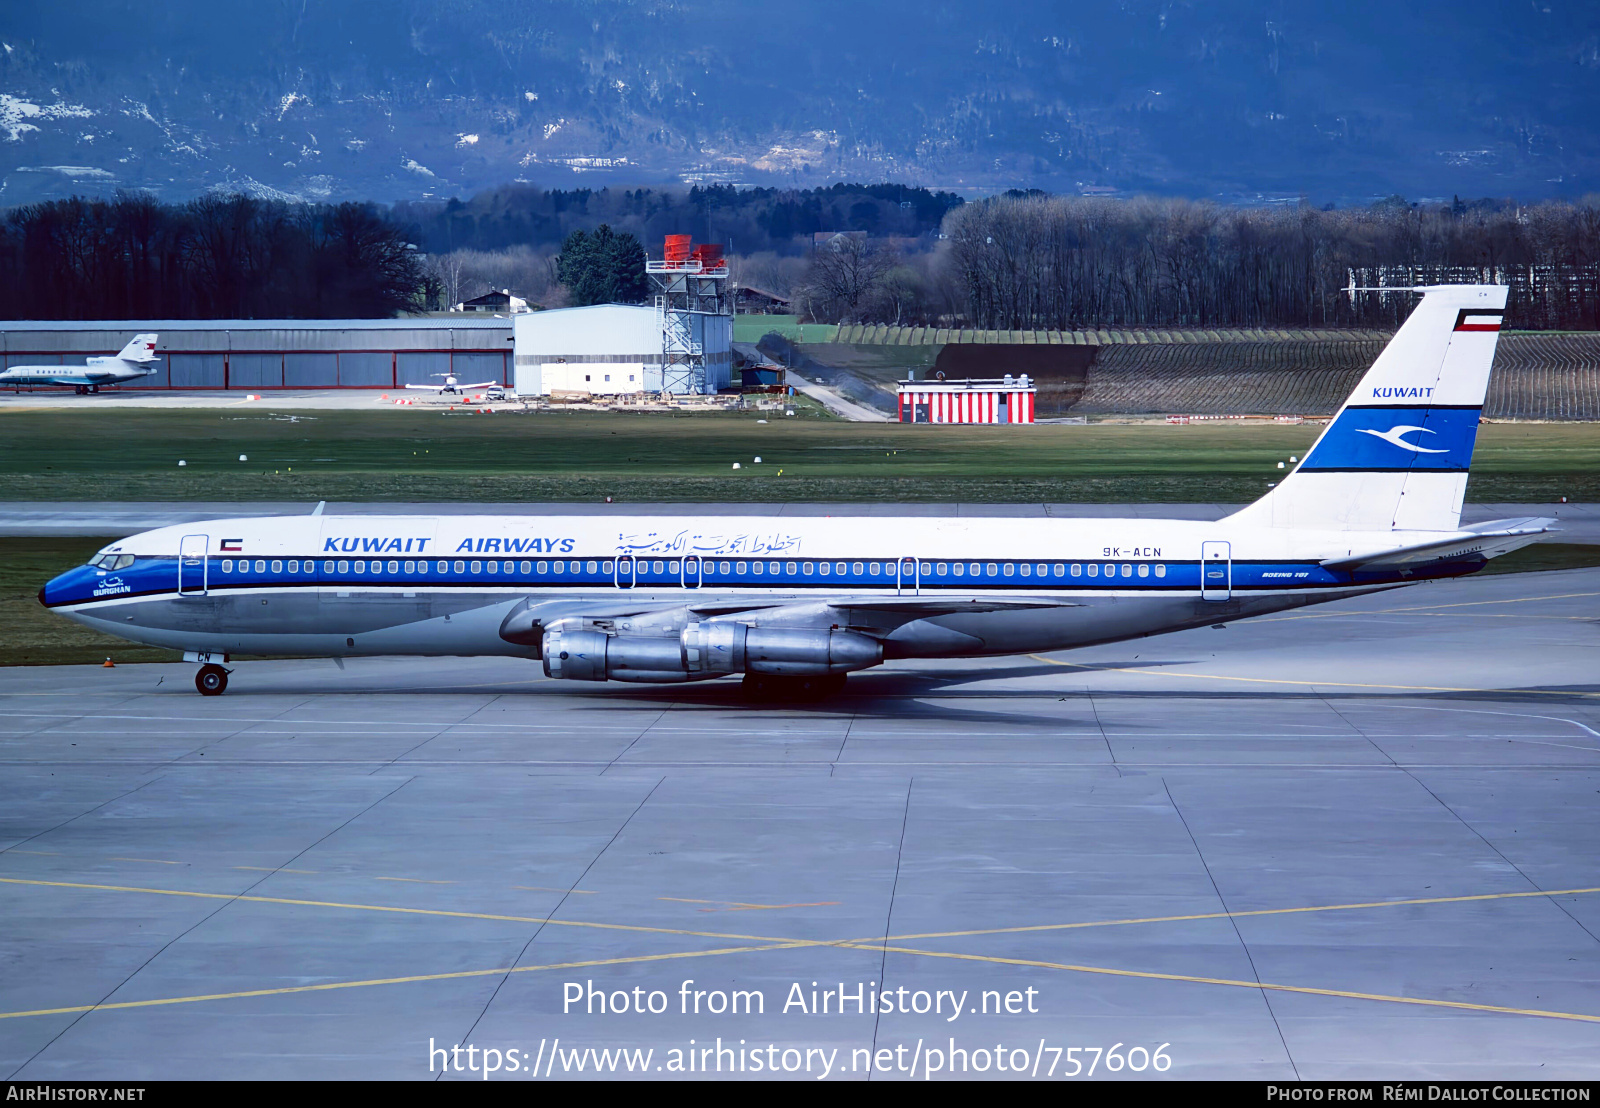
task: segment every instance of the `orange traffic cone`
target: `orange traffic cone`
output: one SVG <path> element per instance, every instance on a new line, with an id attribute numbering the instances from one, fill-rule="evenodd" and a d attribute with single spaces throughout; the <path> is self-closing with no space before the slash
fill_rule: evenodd
<path id="1" fill-rule="evenodd" d="M 111 658 L 108 656 L 103 664 L 102 668 L 115 668 L 114 664 Z"/>

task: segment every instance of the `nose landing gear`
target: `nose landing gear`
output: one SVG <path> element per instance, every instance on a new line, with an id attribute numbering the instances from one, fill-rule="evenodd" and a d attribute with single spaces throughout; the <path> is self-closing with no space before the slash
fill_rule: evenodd
<path id="1" fill-rule="evenodd" d="M 206 664 L 196 673 L 195 682 L 197 690 L 204 696 L 216 696 L 221 694 L 226 690 L 228 683 L 228 675 L 230 671 L 219 665 L 213 664 Z"/>

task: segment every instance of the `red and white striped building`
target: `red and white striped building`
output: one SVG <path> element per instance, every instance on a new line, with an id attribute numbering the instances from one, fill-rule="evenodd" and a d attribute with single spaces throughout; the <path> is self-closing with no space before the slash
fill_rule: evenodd
<path id="1" fill-rule="evenodd" d="M 1025 373 L 1018 378 L 921 381 L 910 380 L 898 382 L 899 422 L 981 424 L 1033 423 L 1037 390 Z"/>

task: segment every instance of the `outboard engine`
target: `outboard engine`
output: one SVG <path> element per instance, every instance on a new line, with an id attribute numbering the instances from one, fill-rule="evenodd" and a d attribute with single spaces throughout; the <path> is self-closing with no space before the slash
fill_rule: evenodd
<path id="1" fill-rule="evenodd" d="M 544 631 L 540 652 L 547 677 L 592 681 L 671 682 L 701 680 L 736 673 L 757 673 L 790 676 L 817 676 L 844 673 L 877 665 L 883 660 L 883 645 L 874 639 L 848 631 L 822 629 L 749 627 L 735 622 L 701 622 L 687 625 L 678 636 L 619 635 L 556 623 Z"/>

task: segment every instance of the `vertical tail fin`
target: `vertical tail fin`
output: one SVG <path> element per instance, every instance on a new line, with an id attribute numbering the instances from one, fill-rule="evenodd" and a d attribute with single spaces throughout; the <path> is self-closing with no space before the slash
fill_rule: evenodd
<path id="1" fill-rule="evenodd" d="M 1474 444 L 1507 295 L 1505 286 L 1446 285 L 1420 289 L 1423 299 L 1383 351 L 1295 471 L 1269 493 L 1231 518 L 1247 525 L 1333 530 L 1455 530 L 1458 525 Z"/>
<path id="2" fill-rule="evenodd" d="M 136 335 L 121 351 L 117 356 L 119 360 L 139 364 L 145 364 L 156 360 L 154 353 L 158 335 L 151 333 Z"/>

